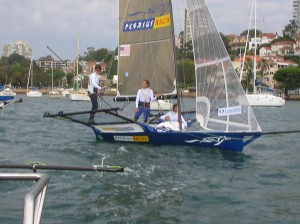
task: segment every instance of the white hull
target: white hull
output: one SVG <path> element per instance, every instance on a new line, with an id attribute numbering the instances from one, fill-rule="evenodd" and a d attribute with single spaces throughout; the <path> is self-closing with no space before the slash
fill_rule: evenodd
<path id="1" fill-rule="evenodd" d="M 30 91 L 26 93 L 27 97 L 42 97 L 42 93 L 38 91 Z"/>
<path id="2" fill-rule="evenodd" d="M 151 102 L 150 105 L 150 109 L 153 110 L 161 110 L 168 111 L 172 110 L 172 102 L 168 100 L 156 100 L 158 101 Z"/>
<path id="3" fill-rule="evenodd" d="M 68 90 L 64 90 L 61 92 L 61 96 L 64 97 L 69 97 L 70 93 Z"/>
<path id="4" fill-rule="evenodd" d="M 11 90 L 12 89 L 7 88 L 3 90 L 2 93 L 3 96 L 16 96 L 16 93 Z"/>
<path id="5" fill-rule="evenodd" d="M 73 101 L 90 101 L 90 99 L 88 95 L 89 94 L 84 92 L 82 93 L 71 93 L 70 95 L 70 99 Z"/>
<path id="6" fill-rule="evenodd" d="M 61 93 L 57 91 L 50 91 L 48 95 L 48 98 L 51 99 L 60 99 L 61 97 Z"/>
<path id="7" fill-rule="evenodd" d="M 269 94 L 246 94 L 247 99 L 249 103 L 251 106 L 264 107 L 280 107 L 285 105 L 285 101 L 283 98 Z"/>

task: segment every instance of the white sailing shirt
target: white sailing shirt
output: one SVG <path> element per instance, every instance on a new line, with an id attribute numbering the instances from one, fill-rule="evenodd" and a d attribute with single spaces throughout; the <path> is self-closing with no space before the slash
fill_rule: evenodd
<path id="1" fill-rule="evenodd" d="M 95 72 L 93 72 L 89 77 L 88 87 L 88 91 L 91 93 L 92 93 L 96 92 L 93 90 L 97 89 L 98 90 L 102 88 L 98 85 L 99 81 L 99 75 Z"/>
<path id="2" fill-rule="evenodd" d="M 138 93 L 137 91 L 136 102 L 136 109 L 138 106 L 139 102 L 144 102 L 148 103 L 152 102 L 156 100 L 156 98 L 153 94 L 153 90 L 149 88 L 141 88 L 143 89 L 139 89 Z"/>
<path id="3" fill-rule="evenodd" d="M 173 122 L 178 122 L 178 112 L 171 111 L 160 117 L 161 120 L 166 120 L 164 119 L 168 116 L 170 117 L 170 121 Z M 187 124 L 183 117 L 181 115 L 181 121 L 185 129 L 186 127 L 187 129 Z"/>

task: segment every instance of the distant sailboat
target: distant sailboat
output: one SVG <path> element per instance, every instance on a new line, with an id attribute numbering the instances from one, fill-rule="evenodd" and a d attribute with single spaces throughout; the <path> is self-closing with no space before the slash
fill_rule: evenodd
<path id="1" fill-rule="evenodd" d="M 79 77 L 79 41 L 79 33 L 78 35 L 77 48 L 76 65 L 76 75 L 74 79 L 74 83 L 76 86 L 76 90 L 70 92 L 69 96 L 72 101 L 90 101 L 89 95 L 88 94 L 88 90 L 84 89 L 82 89 L 82 77 Z M 80 83 L 80 87 L 79 89 L 78 83 Z"/>
<path id="2" fill-rule="evenodd" d="M 60 99 L 61 97 L 61 93 L 59 91 L 55 90 L 54 91 L 53 82 L 54 84 L 53 76 L 54 62 L 52 57 L 51 68 L 52 72 L 51 70 L 52 78 L 52 87 L 50 92 L 49 90 L 48 97 L 50 99 Z"/>
<path id="3" fill-rule="evenodd" d="M 255 39 L 254 54 L 254 60 L 253 62 L 254 66 L 253 71 L 254 75 L 253 80 L 253 91 L 252 95 L 247 93 L 246 96 L 248 101 L 251 106 L 262 107 L 280 107 L 285 105 L 285 99 L 279 96 L 277 96 L 275 90 L 273 90 L 269 87 L 260 86 L 256 86 L 257 68 L 257 31 L 257 15 L 256 11 L 257 7 L 257 0 L 253 0 L 255 19 L 254 17 L 255 26 L 254 31 L 255 29 L 255 34 L 254 41 Z M 250 24 L 251 22 L 252 12 L 253 10 L 251 11 Z"/>
<path id="4" fill-rule="evenodd" d="M 27 91 L 26 95 L 29 97 L 42 97 L 42 93 L 37 90 L 34 90 L 33 87 L 33 59 L 31 58 L 30 66 L 29 71 L 28 79 L 27 84 Z M 29 81 L 31 84 L 31 90 L 29 90 Z"/>

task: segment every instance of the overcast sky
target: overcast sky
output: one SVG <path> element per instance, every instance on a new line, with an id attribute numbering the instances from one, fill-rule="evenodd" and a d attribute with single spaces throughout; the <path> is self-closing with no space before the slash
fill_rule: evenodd
<path id="1" fill-rule="evenodd" d="M 33 48 L 33 54 L 34 60 L 52 53 L 47 49 L 47 45 L 63 59 L 74 59 L 76 56 L 77 42 L 77 34 L 80 33 L 80 54 L 83 54 L 87 47 L 95 47 L 96 49 L 104 47 L 114 50 L 117 46 L 118 4 L 118 0 L 0 0 L 0 45 L 1 55 L 4 44 L 13 43 L 19 40 L 29 43 Z M 239 34 L 248 28 L 249 19 L 251 10 L 252 0 L 207 0 L 207 4 L 220 31 L 225 34 Z M 292 4 L 293 0 L 258 0 L 257 14 L 258 28 L 265 32 L 277 32 L 280 36 L 284 27 L 292 17 Z M 184 9 L 180 10 L 183 0 L 174 0 L 174 11 L 183 11 Z M 174 20 L 178 19 L 183 21 L 183 14 L 178 14 L 174 16 Z"/>

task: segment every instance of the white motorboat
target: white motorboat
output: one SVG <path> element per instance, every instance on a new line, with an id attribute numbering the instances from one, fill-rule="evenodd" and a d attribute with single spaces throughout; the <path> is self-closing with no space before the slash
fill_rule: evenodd
<path id="1" fill-rule="evenodd" d="M 34 90 L 32 90 L 26 93 L 27 97 L 42 97 L 42 93 L 38 91 Z"/>
<path id="2" fill-rule="evenodd" d="M 16 93 L 14 92 L 9 88 L 6 88 L 2 91 L 2 95 L 5 96 L 16 96 Z"/>
<path id="3" fill-rule="evenodd" d="M 90 101 L 90 99 L 87 91 L 85 90 L 79 90 L 77 91 L 71 92 L 70 95 L 70 99 L 73 101 Z"/>
<path id="4" fill-rule="evenodd" d="M 168 111 L 172 110 L 172 105 L 173 105 L 171 101 L 169 100 L 157 100 L 155 101 L 150 103 L 150 108 L 151 110 L 164 111 Z"/>

